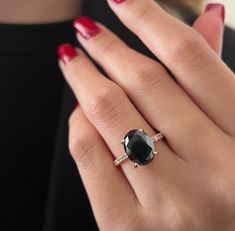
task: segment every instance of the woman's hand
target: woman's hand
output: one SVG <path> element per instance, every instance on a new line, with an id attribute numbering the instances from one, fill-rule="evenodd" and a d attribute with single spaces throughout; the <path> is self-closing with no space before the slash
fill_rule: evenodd
<path id="1" fill-rule="evenodd" d="M 70 149 L 78 167 L 86 188 L 99 226 L 101 230 L 135 231 L 140 230 L 235 230 L 235 224 L 235 83 L 234 75 L 198 32 L 170 16 L 156 5 L 152 0 L 141 1 L 137 0 L 108 0 L 109 5 L 124 24 L 139 37 L 148 48 L 159 58 L 175 77 L 176 81 L 172 79 L 164 67 L 159 63 L 131 49 L 110 31 L 99 23 L 95 24 L 87 18 L 80 18 L 75 23 L 79 41 L 89 54 L 106 72 L 113 81 L 106 78 L 100 73 L 82 51 L 76 51 L 69 45 L 63 45 L 59 50 L 61 68 L 80 104 L 70 118 Z M 154 135 L 158 129 L 166 136 L 165 140 L 158 142 L 156 148 L 159 154 L 150 164 L 136 169 L 130 160 L 123 163 L 120 168 L 114 165 L 113 159 L 124 153 L 120 141 L 129 130 L 143 128 L 148 134 Z M 223 21 L 215 10 L 208 13 L 223 27 Z M 209 39 L 215 51 L 220 52 L 220 42 Z M 201 34 L 207 33 L 201 27 Z"/>

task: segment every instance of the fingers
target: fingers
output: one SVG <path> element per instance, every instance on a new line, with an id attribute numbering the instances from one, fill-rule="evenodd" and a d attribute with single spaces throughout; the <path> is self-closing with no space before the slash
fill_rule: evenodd
<path id="1" fill-rule="evenodd" d="M 142 1 L 136 0 L 129 0 L 123 1 L 119 5 L 113 0 L 107 0 L 110 6 L 123 23 L 139 37 L 145 44 L 168 68 L 173 74 L 179 83 L 209 117 L 221 128 L 231 135 L 235 135 L 235 125 L 232 120 L 235 116 L 234 102 L 235 96 L 235 80 L 234 75 L 230 69 L 225 66 L 212 49 L 208 45 L 206 41 L 194 30 L 173 17 L 170 16 L 164 11 L 152 0 L 146 0 Z M 221 102 L 227 102 L 223 106 Z M 218 95 L 218 88 L 220 92 Z M 222 17 L 218 14 L 220 18 Z"/>
<path id="2" fill-rule="evenodd" d="M 216 4 L 208 4 L 206 8 L 204 13 L 198 17 L 193 26 L 194 29 L 198 32 L 206 39 L 208 43 L 219 56 L 221 57 L 223 44 L 224 24 L 224 15 L 225 17 L 224 7 L 221 6 L 223 5 L 219 5 L 217 9 L 213 6 Z M 221 14 L 221 17 L 217 17 L 220 16 Z M 221 19 L 222 16 L 222 21 Z"/>
<path id="3" fill-rule="evenodd" d="M 195 158 L 199 153 L 204 153 L 193 147 L 196 145 L 200 147 L 201 137 L 206 130 L 218 130 L 196 106 L 180 87 L 169 77 L 166 71 L 161 65 L 129 48 L 113 34 L 105 28 L 99 24 L 99 34 L 89 40 L 85 39 L 79 34 L 78 39 L 95 61 L 99 63 L 109 76 L 122 87 L 142 114 L 152 126 L 164 133 L 170 146 L 185 159 Z M 193 138 L 194 142 L 190 142 Z"/>
<path id="4" fill-rule="evenodd" d="M 124 150 L 120 142 L 128 131 L 141 128 L 143 129 L 151 136 L 156 133 L 143 118 L 130 101 L 121 88 L 111 81 L 101 75 L 94 66 L 80 50 L 79 55 L 71 60 L 67 65 L 60 64 L 66 79 L 70 85 L 77 98 L 80 103 L 82 109 L 89 120 L 98 131 L 115 157 L 118 157 L 123 154 Z M 175 169 L 178 165 L 178 158 L 163 141 L 157 143 L 157 150 L 160 154 L 151 163 L 143 168 L 139 167 L 138 171 L 133 167 L 133 163 L 129 161 L 124 162 L 121 166 L 127 178 L 136 194 L 139 201 L 141 202 L 153 192 L 152 182 L 162 175 L 170 176 L 166 174 L 166 168 Z M 157 196 L 159 200 L 162 194 L 160 191 Z M 170 178 L 166 181 L 170 183 Z M 143 187 L 147 190 L 143 192 Z M 154 190 L 159 191 L 159 189 L 155 188 Z M 158 188 L 160 183 L 156 186 Z M 161 178 L 165 180 L 165 177 Z"/>
<path id="5" fill-rule="evenodd" d="M 128 219 L 133 219 L 134 215 L 138 216 L 138 212 L 137 201 L 134 192 L 121 171 L 118 171 L 112 163 L 112 155 L 100 136 L 96 130 L 87 119 L 84 115 L 80 107 L 78 107 L 71 116 L 69 125 L 70 129 L 69 135 L 70 145 L 70 150 L 77 165 L 85 186 L 95 214 L 100 230 L 112 230 L 112 227 L 123 225 L 121 224 L 116 224 L 120 215 L 121 214 Z M 110 217 L 106 217 L 108 213 Z"/>

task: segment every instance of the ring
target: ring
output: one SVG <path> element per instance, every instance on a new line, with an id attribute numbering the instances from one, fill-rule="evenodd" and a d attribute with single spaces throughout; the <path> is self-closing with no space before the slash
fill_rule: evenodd
<path id="1" fill-rule="evenodd" d="M 154 158 L 158 153 L 155 148 L 155 147 L 154 143 L 159 141 L 163 139 L 165 137 L 164 136 L 161 132 L 151 137 L 145 133 L 143 129 L 139 129 L 139 130 L 135 129 L 130 131 L 126 134 L 124 138 L 121 142 L 124 146 L 125 154 L 115 159 L 114 162 L 115 165 L 118 166 L 122 163 L 128 159 L 134 162 L 134 167 L 138 167 L 140 165 L 146 165 L 152 162 Z"/>

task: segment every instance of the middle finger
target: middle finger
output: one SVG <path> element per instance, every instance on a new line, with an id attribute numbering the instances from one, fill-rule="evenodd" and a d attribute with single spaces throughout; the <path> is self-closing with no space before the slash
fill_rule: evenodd
<path id="1" fill-rule="evenodd" d="M 65 65 L 61 64 L 62 69 L 67 80 L 80 103 L 82 109 L 89 120 L 99 132 L 102 137 L 115 157 L 117 157 L 123 154 L 123 148 L 120 143 L 120 141 L 129 130 L 143 128 L 151 137 L 155 133 L 129 100 L 121 89 L 114 83 L 103 77 L 80 50 L 79 55 Z M 152 163 L 144 167 L 141 167 L 137 170 L 133 168 L 133 165 L 127 162 L 122 164 L 121 167 L 140 201 L 144 200 L 144 198 L 148 198 L 148 195 L 158 191 L 158 198 L 163 195 L 159 189 L 160 185 L 164 182 L 169 185 L 172 180 L 172 176 L 168 173 L 173 171 L 177 172 L 179 162 L 179 157 L 173 153 L 163 140 L 157 144 L 157 148 L 160 153 Z M 159 182 L 153 186 L 153 182 L 156 182 L 156 176 Z M 70 55 L 75 52 L 71 48 L 70 48 Z M 175 172 L 174 177 L 178 176 Z M 143 193 L 143 187 L 145 190 Z"/>
<path id="2" fill-rule="evenodd" d="M 210 140 L 212 136 L 217 140 L 221 138 L 221 132 L 194 103 L 182 89 L 170 77 L 162 65 L 138 53 L 128 47 L 112 33 L 100 24 L 98 24 L 96 36 L 88 37 L 84 38 L 81 24 L 75 23 L 76 28 L 79 30 L 78 39 L 92 57 L 98 62 L 114 81 L 118 83 L 125 91 L 137 107 L 153 127 L 158 128 L 166 135 L 169 145 L 180 155 L 186 159 L 191 156 L 194 158 L 198 153 L 203 153 L 203 150 L 199 150 L 198 147 L 201 147 L 201 138 Z M 205 137 L 205 131 L 207 134 L 206 139 Z"/>

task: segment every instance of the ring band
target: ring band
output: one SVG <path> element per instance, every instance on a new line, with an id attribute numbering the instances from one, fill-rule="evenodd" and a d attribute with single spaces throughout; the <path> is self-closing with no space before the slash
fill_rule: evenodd
<path id="1" fill-rule="evenodd" d="M 158 153 L 155 148 L 154 142 L 158 142 L 164 138 L 164 136 L 161 132 L 151 137 L 146 134 L 143 129 L 135 130 L 137 129 L 129 131 L 121 142 L 124 146 L 125 153 L 119 157 L 114 160 L 114 165 L 118 166 L 125 161 L 129 159 L 133 162 L 134 162 L 134 166 L 137 167 L 140 165 L 146 165 L 150 163 L 151 163 L 154 158 Z"/>

